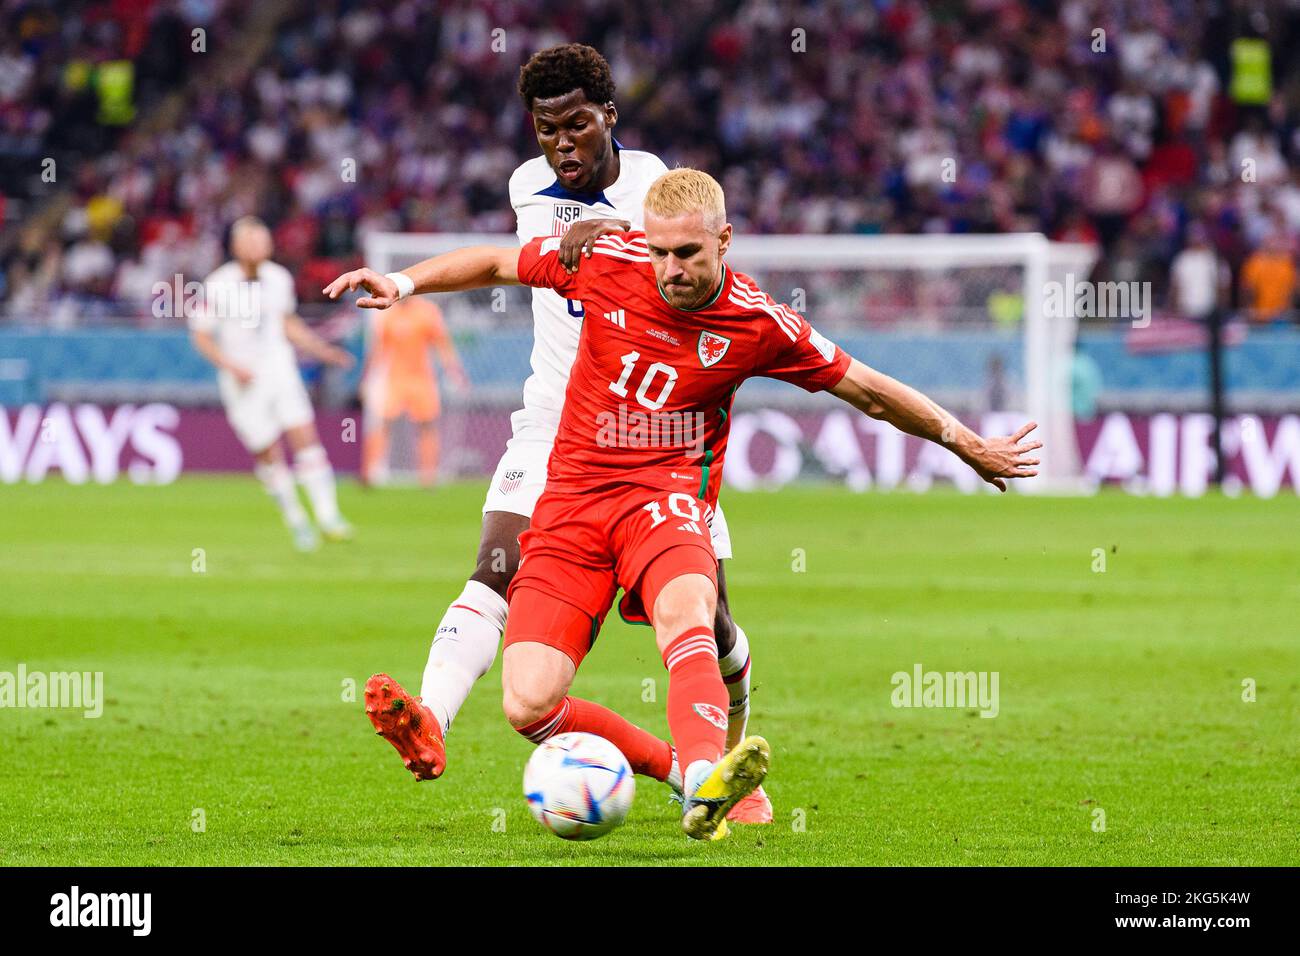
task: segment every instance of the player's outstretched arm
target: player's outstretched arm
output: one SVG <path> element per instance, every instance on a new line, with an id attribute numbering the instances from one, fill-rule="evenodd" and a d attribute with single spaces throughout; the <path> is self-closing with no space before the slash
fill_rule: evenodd
<path id="1" fill-rule="evenodd" d="M 886 421 L 902 431 L 943 445 L 972 467 L 982 478 L 1002 491 L 1006 491 L 1006 479 L 1036 476 L 1039 459 L 1028 455 L 1043 445 L 1037 441 L 1022 442 L 1037 425 L 1032 422 L 1027 423 L 1010 436 L 985 438 L 974 432 L 922 393 L 854 359 L 842 380 L 829 391 L 871 417 Z"/>
<path id="2" fill-rule="evenodd" d="M 466 389 L 469 384 L 468 378 L 458 352 L 450 335 L 443 329 L 435 340 L 434 346 L 439 362 L 457 388 Z"/>
<path id="3" fill-rule="evenodd" d="M 297 315 L 285 316 L 284 325 L 285 333 L 291 344 L 300 351 L 324 363 L 344 368 L 350 368 L 354 361 L 352 355 L 345 350 L 328 342 L 309 328 Z"/>
<path id="4" fill-rule="evenodd" d="M 514 247 L 475 246 L 460 249 L 424 260 L 399 273 L 381 275 L 366 267 L 340 275 L 322 290 L 329 298 L 336 299 L 345 292 L 364 289 L 369 295 L 356 301 L 357 307 L 386 309 L 402 298 L 412 294 L 462 291 L 491 286 L 519 283 L 517 272 L 519 249 Z M 391 276 L 404 276 L 406 280 L 395 279 Z M 408 286 L 403 290 L 398 283 Z"/>
<path id="5" fill-rule="evenodd" d="M 241 385 L 246 385 L 253 381 L 253 376 L 251 372 L 231 360 L 223 353 L 212 334 L 204 330 L 196 330 L 191 333 L 191 340 L 197 351 L 211 364 L 217 369 L 226 371 L 233 375 Z"/>

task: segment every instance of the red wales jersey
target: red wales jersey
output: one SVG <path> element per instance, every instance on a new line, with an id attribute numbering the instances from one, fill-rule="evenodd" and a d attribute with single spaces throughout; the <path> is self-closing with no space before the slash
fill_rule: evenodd
<path id="1" fill-rule="evenodd" d="M 558 260 L 559 238 L 538 238 L 522 247 L 517 265 L 520 282 L 582 301 L 585 315 L 556 439 L 549 459 L 547 487 L 564 492 L 595 491 L 606 485 L 632 483 L 669 491 L 684 491 L 714 506 L 719 492 L 734 392 L 746 378 L 764 376 L 791 382 L 811 392 L 836 386 L 848 369 L 851 357 L 815 331 L 799 314 L 762 292 L 751 278 L 727 268 L 715 297 L 698 310 L 684 311 L 669 305 L 658 288 L 643 231 L 601 237 L 575 274 L 568 273 Z"/>

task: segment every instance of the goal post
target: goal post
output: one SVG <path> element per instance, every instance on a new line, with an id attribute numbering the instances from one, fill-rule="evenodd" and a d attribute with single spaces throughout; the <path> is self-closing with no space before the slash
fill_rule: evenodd
<path id="1" fill-rule="evenodd" d="M 1085 489 L 1071 406 L 1071 369 L 1078 322 L 1069 307 L 1050 309 L 1049 284 L 1085 280 L 1098 254 L 1092 245 L 1052 242 L 1039 233 L 938 235 L 738 235 L 726 257 L 729 265 L 754 277 L 761 287 L 806 316 L 818 329 L 869 364 L 918 387 L 969 422 L 990 411 L 1023 416 L 1039 423 L 1038 437 L 1044 444 L 1039 478 L 1019 485 L 1026 491 L 1068 493 Z M 441 298 L 451 332 L 479 345 L 464 410 L 519 403 L 531 339 L 529 290 L 500 288 Z M 380 272 L 397 271 L 427 257 L 469 245 L 517 245 L 514 234 L 407 234 L 375 232 L 364 239 L 366 265 Z M 784 386 L 783 402 L 802 401 Z M 779 393 L 754 388 L 757 398 Z M 450 473 L 475 473 L 455 469 L 453 454 Z"/>
<path id="2" fill-rule="evenodd" d="M 739 268 L 762 280 L 762 272 L 786 270 L 913 273 L 923 285 L 928 278 L 940 281 L 965 273 L 979 292 L 979 277 L 1006 267 L 1020 270 L 1022 360 L 1021 407 L 1005 410 L 1020 412 L 1038 423 L 1037 437 L 1044 443 L 1039 480 L 1021 485 L 1027 490 L 1069 492 L 1085 488 L 1072 413 L 1071 368 L 1078 323 L 1071 307 L 1056 315 L 1047 308 L 1049 282 L 1065 283 L 1068 275 L 1085 280 L 1098 256 L 1095 247 L 1087 244 L 1051 242 L 1040 233 L 1021 234 L 769 236 L 739 236 L 727 258 Z M 946 330 L 969 331 L 992 319 L 987 304 L 966 292 L 950 305 L 953 314 L 928 327 L 939 338 Z M 816 306 L 810 303 L 804 313 L 811 323 L 820 327 Z M 903 381 L 909 381 L 906 368 L 895 372 Z M 864 325 L 870 329 L 871 315 L 863 314 Z M 970 413 L 976 409 L 961 408 L 954 411 Z M 870 365 L 870 351 L 862 357 Z"/>

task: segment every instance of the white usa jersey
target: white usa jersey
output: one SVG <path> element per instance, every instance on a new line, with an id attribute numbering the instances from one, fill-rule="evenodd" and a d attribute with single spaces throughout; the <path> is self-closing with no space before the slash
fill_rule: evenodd
<path id="1" fill-rule="evenodd" d="M 258 265 L 256 279 L 249 279 L 238 262 L 230 261 L 213 271 L 204 281 L 204 300 L 189 318 L 190 328 L 213 334 L 220 349 L 232 361 L 256 374 L 265 371 L 277 373 L 286 368 L 297 368 L 294 351 L 285 334 L 285 318 L 296 313 L 297 303 L 292 274 L 280 264 L 267 260 Z"/>
<path id="2" fill-rule="evenodd" d="M 667 170 L 663 162 L 652 154 L 640 150 L 619 149 L 620 171 L 616 181 L 596 196 L 567 190 L 558 180 L 544 155 L 521 164 L 510 177 L 509 190 L 511 203 L 517 215 L 517 233 L 522 245 L 536 238 L 562 235 L 575 221 L 613 217 L 631 222 L 633 230 L 644 229 L 642 205 L 649 186 Z M 533 289 L 534 343 L 530 361 L 532 372 L 523 387 L 524 408 L 511 416 L 515 436 L 529 428 L 553 438 L 558 425 L 571 368 L 575 359 L 584 310 L 580 301 L 566 299 L 551 289 Z"/>

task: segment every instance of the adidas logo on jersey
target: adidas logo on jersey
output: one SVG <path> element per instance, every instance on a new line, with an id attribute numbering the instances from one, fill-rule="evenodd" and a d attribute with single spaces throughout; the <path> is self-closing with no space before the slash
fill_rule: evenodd
<path id="1" fill-rule="evenodd" d="M 679 526 L 678 530 L 693 532 L 697 534 L 704 534 L 697 521 L 688 521 Z"/>
<path id="2" fill-rule="evenodd" d="M 621 309 L 615 311 L 605 313 L 604 318 L 621 328 L 626 328 L 625 310 Z"/>

